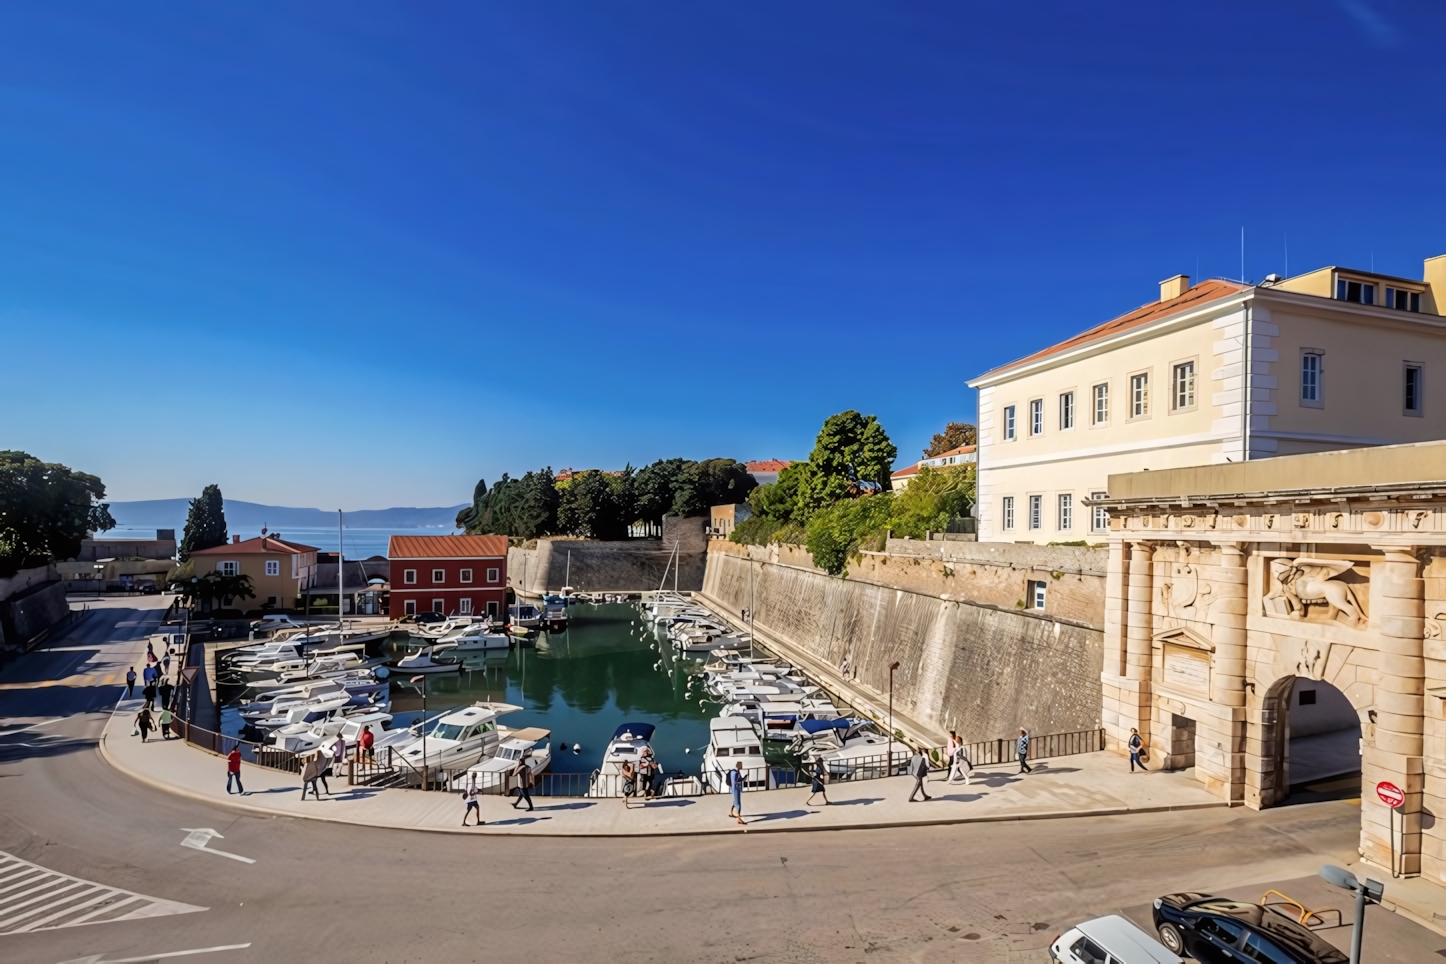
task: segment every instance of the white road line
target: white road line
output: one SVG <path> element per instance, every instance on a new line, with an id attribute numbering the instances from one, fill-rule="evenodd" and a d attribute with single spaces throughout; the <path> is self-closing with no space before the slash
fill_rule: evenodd
<path id="1" fill-rule="evenodd" d="M 71 960 L 60 964 L 147 964 L 161 959 L 249 948 L 252 944 L 248 942 L 243 944 L 236 944 L 153 954 L 145 956 L 120 959 L 102 959 L 102 955 L 97 955 Z"/>
<path id="2" fill-rule="evenodd" d="M 210 828 L 180 828 L 187 831 L 187 837 L 180 842 L 181 846 L 225 857 L 250 864 L 256 863 L 255 859 L 213 849 L 208 846 L 209 842 L 212 838 L 225 839 L 221 834 Z"/>
<path id="3" fill-rule="evenodd" d="M 0 883 L 10 882 L 0 889 L 0 935 L 203 911 L 207 908 L 140 894 L 55 872 L 0 851 Z"/>
<path id="4" fill-rule="evenodd" d="M 15 735 L 27 732 L 31 730 L 57 722 L 66 718 L 54 718 L 22 728 L 22 729 L 0 733 L 0 737 Z"/>

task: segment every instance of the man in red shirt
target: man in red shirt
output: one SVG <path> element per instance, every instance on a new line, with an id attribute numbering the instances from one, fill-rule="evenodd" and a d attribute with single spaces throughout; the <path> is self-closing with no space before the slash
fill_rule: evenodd
<path id="1" fill-rule="evenodd" d="M 228 767 L 227 794 L 232 793 L 232 784 L 234 780 L 237 793 L 245 794 L 241 779 L 241 752 L 238 745 L 227 755 Z"/>
<path id="2" fill-rule="evenodd" d="M 359 737 L 358 744 L 361 750 L 361 755 L 366 761 L 370 762 L 374 761 L 374 752 L 373 747 L 374 741 L 374 737 L 369 725 L 364 725 L 363 730 Z"/>

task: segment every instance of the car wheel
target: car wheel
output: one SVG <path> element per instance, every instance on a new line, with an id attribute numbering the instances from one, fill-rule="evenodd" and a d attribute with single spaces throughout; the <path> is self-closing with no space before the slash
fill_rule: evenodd
<path id="1" fill-rule="evenodd" d="M 1158 931 L 1161 943 L 1174 954 L 1184 956 L 1184 942 L 1180 931 L 1174 924 L 1164 923 L 1159 926 Z"/>

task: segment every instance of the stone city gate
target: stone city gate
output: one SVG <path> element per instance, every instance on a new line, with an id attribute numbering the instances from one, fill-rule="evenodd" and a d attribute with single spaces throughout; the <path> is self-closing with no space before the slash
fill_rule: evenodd
<path id="1" fill-rule="evenodd" d="M 1195 768 L 1196 778 L 1221 797 L 1256 809 L 1276 805 L 1289 794 L 1287 706 L 1292 689 L 1304 689 L 1314 704 L 1317 688 L 1359 721 L 1362 803 L 1361 854 L 1384 868 L 1395 858 L 1403 872 L 1446 881 L 1446 831 L 1434 818 L 1446 804 L 1446 646 L 1446 482 L 1285 490 L 1247 490 L 1188 496 L 1155 492 L 1210 492 L 1207 467 L 1111 477 L 1110 498 L 1093 502 L 1110 509 L 1110 558 L 1106 590 L 1103 720 L 1109 744 L 1121 752 L 1135 727 L 1165 769 Z M 1372 790 L 1382 780 L 1404 789 L 1407 798 L 1391 834 L 1391 815 Z M 1310 455 L 1269 460 L 1276 463 L 1322 458 Z M 1248 472 L 1256 463 L 1230 467 Z"/>

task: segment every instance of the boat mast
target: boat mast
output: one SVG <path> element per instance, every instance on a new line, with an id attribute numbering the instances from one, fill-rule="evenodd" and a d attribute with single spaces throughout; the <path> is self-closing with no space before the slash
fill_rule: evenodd
<path id="1" fill-rule="evenodd" d="M 344 583 L 343 576 L 343 554 L 344 550 L 343 537 L 343 513 L 339 508 L 338 513 L 338 624 L 339 630 L 344 630 L 344 623 L 342 619 Z"/>

